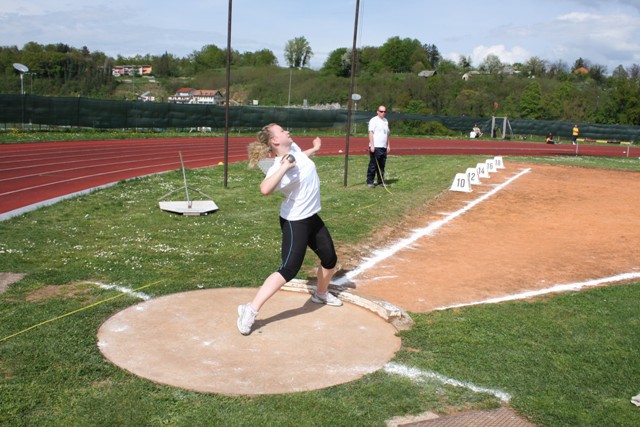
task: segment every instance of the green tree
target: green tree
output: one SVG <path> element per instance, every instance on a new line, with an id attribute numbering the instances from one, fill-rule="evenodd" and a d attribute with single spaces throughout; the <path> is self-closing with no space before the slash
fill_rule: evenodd
<path id="1" fill-rule="evenodd" d="M 194 65 L 194 71 L 197 72 L 203 71 L 209 69 L 222 68 L 226 67 L 227 59 L 227 54 L 226 49 L 221 49 L 214 45 L 206 45 L 199 50 L 192 53 L 191 55 L 191 59 Z M 237 58 L 237 52 L 232 52 L 232 65 L 234 62 L 234 53 Z"/>
<path id="2" fill-rule="evenodd" d="M 640 125 L 640 85 L 637 79 L 629 78 L 626 70 L 624 73 L 619 69 L 615 69 L 617 71 L 612 79 L 611 102 L 606 105 L 607 109 L 607 118 L 612 119 L 616 123 L 627 125 Z"/>
<path id="3" fill-rule="evenodd" d="M 548 67 L 547 76 L 550 78 L 555 78 L 559 80 L 566 80 L 569 75 L 569 67 L 567 63 L 561 60 L 557 60 L 557 61 L 550 63 Z"/>
<path id="4" fill-rule="evenodd" d="M 265 66 L 274 66 L 278 65 L 278 61 L 276 56 L 271 50 L 267 49 L 261 49 L 263 50 L 256 51 L 254 55 L 255 59 L 254 63 L 252 65 L 260 67 Z"/>
<path id="5" fill-rule="evenodd" d="M 284 52 L 285 54 L 285 60 L 288 66 L 299 68 L 308 66 L 309 62 L 313 55 L 312 49 L 309 43 L 305 37 L 301 36 L 290 40 L 286 43 Z"/>
<path id="6" fill-rule="evenodd" d="M 438 65 L 442 58 L 442 57 L 436 45 L 434 44 L 424 44 L 423 46 L 427 59 L 427 64 L 431 69 L 435 69 Z"/>
<path id="7" fill-rule="evenodd" d="M 496 54 L 488 54 L 478 68 L 482 71 L 492 74 L 500 73 L 504 69 L 504 65 Z"/>
<path id="8" fill-rule="evenodd" d="M 605 83 L 607 70 L 606 66 L 599 64 L 592 64 L 589 70 L 589 75 L 592 79 L 601 84 Z"/>
<path id="9" fill-rule="evenodd" d="M 545 61 L 538 57 L 534 56 L 534 57 L 529 58 L 523 66 L 522 69 L 523 72 L 526 77 L 533 77 L 540 78 L 545 76 L 547 71 L 547 65 Z"/>
<path id="10" fill-rule="evenodd" d="M 351 64 L 350 49 L 344 48 L 338 48 L 330 53 L 327 59 L 320 70 L 325 73 L 340 77 L 346 77 L 350 76 Z"/>
<path id="11" fill-rule="evenodd" d="M 636 81 L 636 84 L 640 79 L 640 65 L 636 64 L 632 64 L 628 71 L 629 77 L 631 79 Z"/>
<path id="12" fill-rule="evenodd" d="M 483 99 L 481 92 L 471 89 L 463 89 L 458 94 L 452 103 L 452 109 L 454 109 L 456 115 L 461 115 L 475 117 L 481 116 L 481 114 Z"/>
<path id="13" fill-rule="evenodd" d="M 573 69 L 571 70 L 575 71 L 575 70 L 583 67 L 588 69 L 589 67 L 589 63 L 581 57 L 579 57 L 574 63 Z"/>
<path id="14" fill-rule="evenodd" d="M 532 80 L 527 85 L 520 98 L 519 108 L 521 117 L 527 119 L 540 119 L 543 113 L 542 98 L 542 92 L 541 87 L 537 80 Z"/>
<path id="15" fill-rule="evenodd" d="M 380 49 L 380 57 L 386 69 L 396 73 L 407 72 L 411 72 L 413 67 L 417 62 L 421 62 L 423 67 L 428 63 L 427 56 L 420 41 L 408 38 L 402 39 L 396 36 L 389 39 Z"/>
<path id="16" fill-rule="evenodd" d="M 468 56 L 460 55 L 458 61 L 457 65 L 461 68 L 465 70 L 467 70 L 471 69 L 472 65 L 472 61 L 470 56 Z"/>
<path id="17" fill-rule="evenodd" d="M 174 68 L 174 63 L 173 56 L 169 54 L 165 51 L 164 55 L 161 55 L 157 61 L 152 61 L 153 70 L 154 74 L 160 77 L 168 77 L 176 75 Z"/>
<path id="18" fill-rule="evenodd" d="M 416 100 L 413 100 L 409 101 L 404 109 L 404 112 L 408 114 L 428 114 L 428 111 L 426 105 L 424 101 Z"/>
<path id="19" fill-rule="evenodd" d="M 362 48 L 358 56 L 359 60 L 359 72 L 373 75 L 382 72 L 384 68 L 384 65 L 381 58 L 381 49 L 378 47 L 374 47 L 368 46 Z"/>

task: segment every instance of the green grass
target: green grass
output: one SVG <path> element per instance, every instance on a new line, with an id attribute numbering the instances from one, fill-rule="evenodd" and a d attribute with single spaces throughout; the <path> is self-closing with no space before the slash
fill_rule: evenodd
<path id="1" fill-rule="evenodd" d="M 161 280 L 144 292 L 156 296 L 208 287 L 257 287 L 279 262 L 280 234 L 276 217 L 281 196 L 261 197 L 257 187 L 263 175 L 241 163 L 229 165 L 228 187 L 223 189 L 223 170 L 219 167 L 187 171 L 188 185 L 209 195 L 221 209 L 207 216 L 185 217 L 160 211 L 157 199 L 183 186 L 181 171 L 137 179 L 0 222 L 0 271 L 29 273 L 0 297 L 0 425 L 93 426 L 133 425 L 316 426 L 384 426 L 384 419 L 431 410 L 440 413 L 497 407 L 502 403 L 491 395 L 429 381 L 419 383 L 380 371 L 353 382 L 311 392 L 259 397 L 209 395 L 159 385 L 132 375 L 106 362 L 97 347 L 96 331 L 108 317 L 138 301 L 126 295 L 2 340 L 17 332 L 118 294 L 78 282 L 93 280 L 135 288 Z M 640 316 L 637 309 L 640 287 L 635 283 L 559 295 L 530 302 L 516 302 L 412 315 L 416 323 L 412 330 L 401 333 L 403 348 L 392 361 L 487 388 L 500 389 L 512 395 L 511 406 L 538 425 L 637 425 L 640 414 L 628 399 L 639 392 Z M 323 217 L 340 248 L 357 248 L 378 225 L 401 224 L 403 217 L 419 210 L 448 188 L 455 173 L 474 165 L 484 157 L 447 156 L 389 157 L 387 176 L 392 192 L 366 189 L 362 180 L 368 158 L 351 156 L 349 186 L 343 187 L 343 157 L 317 157 L 316 162 L 322 182 Z M 595 167 L 640 170 L 638 163 L 628 159 L 566 158 L 516 158 L 512 161 L 537 161 Z M 313 274 L 314 257 L 309 256 L 299 276 L 305 278 Z M 174 200 L 185 200 L 178 191 Z"/>

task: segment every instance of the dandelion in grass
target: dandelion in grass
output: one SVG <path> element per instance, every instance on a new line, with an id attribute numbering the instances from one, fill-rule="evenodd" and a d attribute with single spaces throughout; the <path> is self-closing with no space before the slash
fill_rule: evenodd
<path id="1" fill-rule="evenodd" d="M 9 248 L 5 246 L 0 246 L 0 254 L 23 254 L 23 251 L 18 249 Z"/>
<path id="2" fill-rule="evenodd" d="M 163 243 L 162 243 L 154 245 L 150 249 L 153 251 L 157 252 L 166 253 L 173 252 L 177 250 L 177 248 L 171 247 Z"/>
<path id="3" fill-rule="evenodd" d="M 99 251 L 95 252 L 94 257 L 99 258 L 110 258 L 116 255 L 115 254 L 114 252 L 101 250 L 102 251 Z"/>

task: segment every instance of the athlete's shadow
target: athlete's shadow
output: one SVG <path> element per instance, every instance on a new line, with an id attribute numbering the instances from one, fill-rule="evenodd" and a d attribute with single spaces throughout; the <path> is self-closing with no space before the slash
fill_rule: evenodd
<path id="1" fill-rule="evenodd" d="M 325 305 L 323 304 L 312 303 L 310 297 L 302 306 L 290 309 L 264 319 L 256 319 L 254 325 L 253 330 L 256 331 L 268 324 L 273 323 L 284 320 L 294 317 L 304 315 L 315 311 L 323 307 Z"/>

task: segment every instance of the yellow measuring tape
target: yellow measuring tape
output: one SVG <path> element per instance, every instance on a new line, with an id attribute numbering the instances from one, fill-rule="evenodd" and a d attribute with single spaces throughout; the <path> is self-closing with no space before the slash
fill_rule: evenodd
<path id="1" fill-rule="evenodd" d="M 374 156 L 380 179 L 382 180 L 383 188 L 390 194 L 392 194 L 387 185 L 382 175 L 382 172 L 377 158 Z"/>
<path id="2" fill-rule="evenodd" d="M 145 285 L 133 290 L 128 292 L 124 292 L 120 294 L 97 302 L 92 304 L 70 312 L 51 319 L 47 320 L 18 332 L 0 339 L 0 342 L 2 342 L 43 325 L 60 319 L 71 315 L 87 309 L 91 308 L 108 301 L 121 297 L 162 282 L 164 279 Z"/>

